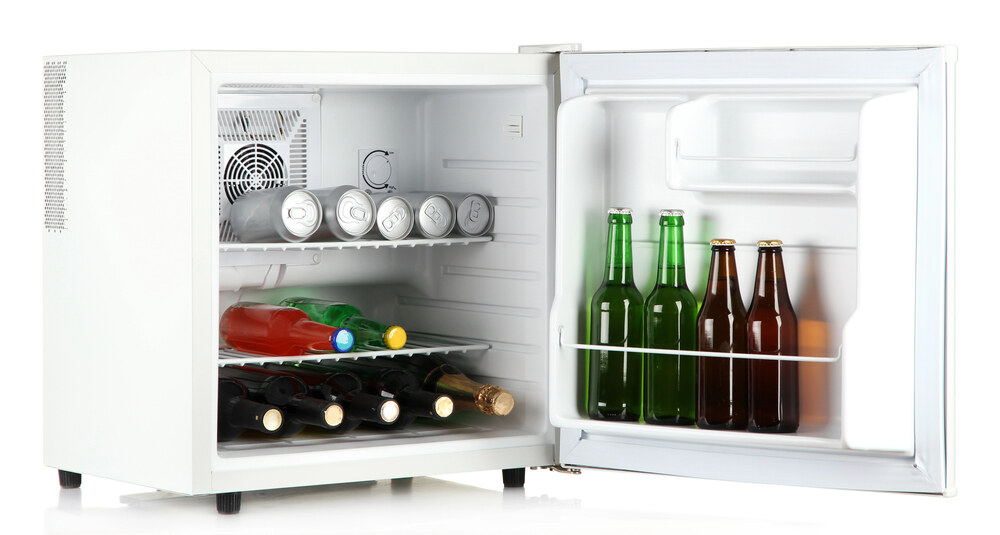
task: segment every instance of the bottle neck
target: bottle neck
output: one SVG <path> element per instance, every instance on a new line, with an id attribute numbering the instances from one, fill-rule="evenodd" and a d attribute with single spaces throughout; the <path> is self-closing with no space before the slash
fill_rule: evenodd
<path id="1" fill-rule="evenodd" d="M 631 235 L 631 216 L 617 215 L 612 215 L 609 220 L 608 246 L 606 260 L 605 283 L 623 285 L 633 283 Z"/>
<path id="2" fill-rule="evenodd" d="M 660 229 L 657 284 L 660 286 L 681 287 L 687 288 L 686 281 L 683 229 L 683 218 L 676 216 L 661 217 Z"/>
<path id="3" fill-rule="evenodd" d="M 705 306 L 717 299 L 724 299 L 728 306 L 736 302 L 742 302 L 737 274 L 735 256 L 735 248 L 731 246 L 713 246 L 706 291 Z"/>
<path id="4" fill-rule="evenodd" d="M 338 328 L 305 319 L 303 319 L 294 323 L 289 329 L 289 337 L 293 339 L 299 346 L 312 351 L 331 351 L 334 349 L 331 337 L 332 337 Z"/>
<path id="5" fill-rule="evenodd" d="M 789 300 L 781 252 L 780 248 L 768 248 L 759 248 L 759 253 L 755 283 L 754 299 L 766 303 L 787 304 Z"/>

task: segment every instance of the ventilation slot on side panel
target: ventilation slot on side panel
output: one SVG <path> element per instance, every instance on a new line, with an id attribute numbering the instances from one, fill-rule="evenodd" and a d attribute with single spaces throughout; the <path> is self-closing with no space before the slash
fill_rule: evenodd
<path id="1" fill-rule="evenodd" d="M 65 149 L 65 104 L 66 62 L 47 62 L 44 67 L 44 218 L 45 228 L 51 232 L 59 232 L 67 229 L 66 204 Z"/>

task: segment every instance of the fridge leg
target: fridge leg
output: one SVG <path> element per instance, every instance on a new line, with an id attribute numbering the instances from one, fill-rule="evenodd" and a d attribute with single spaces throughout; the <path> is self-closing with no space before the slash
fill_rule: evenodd
<path id="1" fill-rule="evenodd" d="M 520 488 L 524 487 L 526 470 L 525 468 L 513 468 L 511 469 L 503 469 L 502 471 L 503 483 L 505 488 Z"/>
<path id="2" fill-rule="evenodd" d="M 62 470 L 58 470 L 59 483 L 62 489 L 73 489 L 81 487 L 82 478 L 81 474 Z"/>
<path id="3" fill-rule="evenodd" d="M 221 514 L 234 514 L 239 513 L 241 506 L 241 492 L 233 492 L 229 493 L 222 493 L 216 494 L 216 498 L 217 512 Z"/>

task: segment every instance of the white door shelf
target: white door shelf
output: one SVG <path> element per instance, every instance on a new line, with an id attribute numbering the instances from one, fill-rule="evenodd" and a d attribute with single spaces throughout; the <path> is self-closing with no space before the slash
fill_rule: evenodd
<path id="1" fill-rule="evenodd" d="M 367 359 L 385 356 L 407 356 L 429 354 L 463 353 L 490 349 L 490 345 L 485 342 L 463 338 L 441 336 L 432 334 L 409 332 L 406 345 L 401 349 L 393 350 L 369 346 L 360 346 L 360 350 L 344 353 L 311 353 L 303 355 L 281 356 L 267 356 L 243 352 L 230 348 L 219 348 L 218 366 L 275 363 L 300 362 L 316 362 L 346 359 Z"/>

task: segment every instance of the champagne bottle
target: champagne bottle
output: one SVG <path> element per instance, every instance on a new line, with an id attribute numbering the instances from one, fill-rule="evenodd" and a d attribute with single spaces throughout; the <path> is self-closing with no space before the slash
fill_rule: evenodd
<path id="1" fill-rule="evenodd" d="M 266 355 L 282 356 L 289 355 L 301 355 L 311 351 L 322 351 L 349 352 L 354 346 L 354 335 L 347 329 L 337 328 L 311 321 L 305 313 L 295 308 L 256 303 L 247 303 L 242 302 L 233 305 L 224 312 L 220 321 L 220 334 L 224 342 L 239 350 Z"/>
<path id="2" fill-rule="evenodd" d="M 454 403 L 454 410 L 477 410 L 485 414 L 503 416 L 510 413 L 515 403 L 514 398 L 510 392 L 498 386 L 479 383 L 471 379 L 456 367 L 447 363 L 435 355 L 413 355 L 391 359 L 385 358 L 376 359 L 380 365 L 395 366 L 408 370 L 417 376 L 421 381 L 424 389 L 450 396 Z"/>
<path id="3" fill-rule="evenodd" d="M 218 385 L 218 412 L 217 441 L 224 442 L 235 439 L 246 429 L 256 430 L 265 433 L 274 433 L 281 428 L 283 421 L 283 415 L 278 407 L 257 402 L 247 399 L 247 388 L 237 380 L 226 377 L 220 377 Z"/>
<path id="4" fill-rule="evenodd" d="M 414 374 L 407 370 L 382 365 L 381 361 L 361 360 L 353 361 L 339 360 L 335 362 L 325 363 L 321 365 L 332 370 L 350 371 L 361 379 L 369 393 L 391 398 L 399 402 L 403 413 L 399 420 L 406 418 L 411 421 L 418 416 L 442 420 L 447 418 L 454 412 L 454 401 L 447 395 L 421 389 L 420 382 Z"/>
<path id="5" fill-rule="evenodd" d="M 354 335 L 357 345 L 372 345 L 395 350 L 402 348 L 405 344 L 407 337 L 405 330 L 401 327 L 396 325 L 390 326 L 364 317 L 359 309 L 349 304 L 319 299 L 297 297 L 283 300 L 280 306 L 294 307 L 306 313 L 312 321 L 336 327 L 349 329 Z"/>
<path id="6" fill-rule="evenodd" d="M 258 401 L 278 406 L 286 416 L 284 426 L 276 433 L 280 436 L 292 436 L 308 425 L 328 430 L 335 429 L 342 423 L 344 412 L 342 406 L 336 402 L 309 396 L 309 388 L 305 383 L 292 375 L 280 374 L 264 369 L 241 366 L 225 366 L 220 369 L 220 376 L 236 379 L 246 386 L 250 397 Z"/>
<path id="7" fill-rule="evenodd" d="M 381 425 L 394 423 L 401 413 L 397 401 L 363 392 L 363 382 L 354 374 L 342 371 L 332 371 L 311 363 L 279 364 L 269 363 L 262 366 L 266 369 L 293 375 L 310 386 L 317 395 L 336 401 L 344 407 L 348 418 L 354 421 Z"/>

